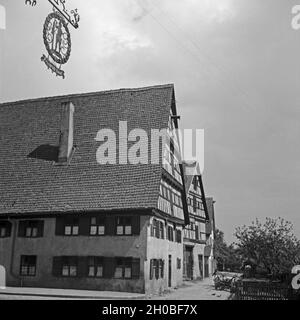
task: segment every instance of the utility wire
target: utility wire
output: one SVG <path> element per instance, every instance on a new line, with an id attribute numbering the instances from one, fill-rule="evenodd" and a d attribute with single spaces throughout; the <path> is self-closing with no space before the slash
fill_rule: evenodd
<path id="1" fill-rule="evenodd" d="M 179 27 L 176 21 L 168 14 L 156 4 L 152 2 L 152 6 L 154 7 L 164 15 L 177 29 L 187 37 L 189 41 L 200 54 L 212 65 L 222 74 L 224 74 L 228 79 L 228 74 L 227 70 L 217 65 L 212 61 L 210 57 L 203 52 L 203 48 L 200 48 L 198 44 L 190 37 L 186 35 L 186 33 L 183 28 Z M 175 37 L 149 10 L 142 5 L 140 1 L 136 0 L 137 4 L 146 12 L 152 17 L 152 19 L 156 21 L 166 32 L 171 37 L 179 44 L 181 48 L 185 49 L 191 55 L 199 62 L 201 62 L 198 56 L 193 53 L 187 46 L 182 46 L 182 42 Z M 236 80 L 231 77 L 234 86 L 245 99 L 246 104 L 251 107 L 248 102 L 249 98 L 249 94 L 242 89 L 238 84 Z M 224 83 L 221 79 L 220 81 L 228 88 L 228 82 Z"/>

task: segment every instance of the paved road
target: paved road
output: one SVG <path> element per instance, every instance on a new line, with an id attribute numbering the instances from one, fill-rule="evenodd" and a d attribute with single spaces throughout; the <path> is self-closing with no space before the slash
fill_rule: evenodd
<path id="1" fill-rule="evenodd" d="M 171 291 L 160 296 L 152 296 L 147 298 L 151 300 L 215 300 L 226 300 L 230 297 L 230 293 L 227 291 L 223 291 L 215 290 L 213 284 L 212 279 L 206 279 L 202 281 L 189 281 L 185 282 L 180 288 L 176 289 L 172 289 Z M 73 297 L 61 297 L 63 298 L 55 297 L 40 296 L 20 295 L 10 295 L 0 294 L 0 300 L 81 300 Z M 112 292 L 110 299 L 114 300 Z M 106 300 L 100 297 L 96 300 Z M 121 294 L 115 293 L 116 296 Z"/>
<path id="2" fill-rule="evenodd" d="M 229 291 L 225 291 L 215 290 L 212 279 L 210 278 L 201 281 L 188 281 L 184 282 L 183 286 L 179 288 L 161 296 L 154 296 L 150 299 L 169 300 L 227 300 L 231 295 Z"/>

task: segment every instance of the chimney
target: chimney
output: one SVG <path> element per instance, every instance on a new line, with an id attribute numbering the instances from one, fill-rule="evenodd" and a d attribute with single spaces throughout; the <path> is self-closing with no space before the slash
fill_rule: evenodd
<path id="1" fill-rule="evenodd" d="M 73 115 L 75 110 L 74 105 L 70 102 L 64 102 L 61 106 L 61 121 L 60 138 L 59 145 L 58 162 L 61 164 L 67 164 L 69 160 L 73 150 Z"/>

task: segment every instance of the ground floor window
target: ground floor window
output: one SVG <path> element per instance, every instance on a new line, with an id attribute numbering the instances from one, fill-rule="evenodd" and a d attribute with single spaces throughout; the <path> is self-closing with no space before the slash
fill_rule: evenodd
<path id="1" fill-rule="evenodd" d="M 76 277 L 78 272 L 78 261 L 77 257 L 63 257 L 62 260 L 62 268 L 61 273 L 62 271 L 62 276 L 67 277 Z"/>
<path id="2" fill-rule="evenodd" d="M 35 276 L 36 274 L 36 267 L 37 257 L 35 256 L 31 256 L 23 255 L 21 256 L 20 269 L 20 275 L 23 276 Z"/>
<path id="3" fill-rule="evenodd" d="M 181 269 L 181 259 L 179 258 L 177 258 L 177 269 Z"/>
<path id="4" fill-rule="evenodd" d="M 150 262 L 150 280 L 155 279 L 164 278 L 164 260 L 160 259 L 151 259 Z"/>
<path id="5" fill-rule="evenodd" d="M 102 278 L 104 274 L 103 272 L 104 270 L 104 262 L 102 257 L 89 257 L 88 260 L 88 275 L 89 277 L 93 277 Z"/>
<path id="6" fill-rule="evenodd" d="M 118 258 L 116 261 L 115 271 L 114 278 L 121 279 L 130 279 L 131 277 L 131 261 L 128 259 Z"/>
<path id="7" fill-rule="evenodd" d="M 92 256 L 87 257 L 85 256 L 80 256 L 78 257 L 53 257 L 53 275 L 57 277 L 86 277 L 90 278 L 125 279 L 138 279 L 140 276 L 140 258 L 124 257 L 120 257 L 116 258 L 112 257 Z"/>

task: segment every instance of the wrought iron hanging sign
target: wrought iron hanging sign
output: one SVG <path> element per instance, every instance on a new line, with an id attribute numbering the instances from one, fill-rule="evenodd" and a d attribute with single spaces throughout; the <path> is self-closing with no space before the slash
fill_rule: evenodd
<path id="1" fill-rule="evenodd" d="M 48 55 L 43 54 L 40 61 L 43 61 L 47 67 L 49 69 L 58 76 L 65 78 L 65 72 L 60 68 L 63 64 L 67 63 L 70 57 L 71 49 L 71 38 L 70 33 L 68 27 L 68 23 L 76 29 L 79 27 L 78 23 L 80 19 L 77 9 L 69 11 L 65 8 L 65 0 L 47 0 L 52 4 L 53 8 L 53 12 L 48 15 L 45 21 L 43 29 L 43 38 L 44 42 Z"/>

